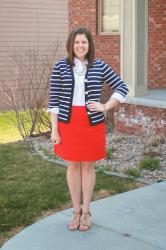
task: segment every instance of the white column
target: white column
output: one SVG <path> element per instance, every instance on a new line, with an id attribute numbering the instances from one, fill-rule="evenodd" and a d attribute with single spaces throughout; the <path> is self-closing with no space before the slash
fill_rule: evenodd
<path id="1" fill-rule="evenodd" d="M 147 94 L 147 67 L 148 59 L 147 61 L 148 41 L 148 0 L 121 0 L 121 75 L 124 81 L 126 82 L 129 89 L 129 96 L 142 96 Z"/>

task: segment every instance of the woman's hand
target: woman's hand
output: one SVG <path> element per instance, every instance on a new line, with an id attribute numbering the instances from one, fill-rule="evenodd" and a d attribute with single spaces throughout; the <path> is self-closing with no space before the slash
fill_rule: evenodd
<path id="1" fill-rule="evenodd" d="M 87 106 L 90 111 L 94 111 L 105 112 L 105 109 L 104 104 L 99 103 L 101 102 L 89 101 Z"/>
<path id="2" fill-rule="evenodd" d="M 61 138 L 58 131 L 53 129 L 52 128 L 51 136 L 51 140 L 53 144 L 60 144 L 61 140 Z"/>
<path id="3" fill-rule="evenodd" d="M 110 109 L 114 107 L 116 107 L 120 104 L 119 100 L 118 100 L 114 98 L 111 98 L 104 104 L 99 103 L 101 102 L 89 101 L 87 106 L 90 111 L 95 111 L 104 112 L 104 113 Z"/>

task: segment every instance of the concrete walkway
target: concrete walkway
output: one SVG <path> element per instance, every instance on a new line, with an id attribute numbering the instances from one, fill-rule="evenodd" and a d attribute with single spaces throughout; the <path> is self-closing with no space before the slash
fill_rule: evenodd
<path id="1" fill-rule="evenodd" d="M 93 218 L 93 226 L 88 232 L 80 232 L 78 231 L 72 232 L 67 229 L 66 225 L 70 219 L 72 211 L 71 209 L 66 210 L 47 217 L 28 227 L 10 240 L 0 249 L 3 250 L 86 250 L 160 250 L 158 249 L 166 250 L 166 181 L 154 184 L 110 197 L 95 201 L 91 203 L 91 210 Z"/>

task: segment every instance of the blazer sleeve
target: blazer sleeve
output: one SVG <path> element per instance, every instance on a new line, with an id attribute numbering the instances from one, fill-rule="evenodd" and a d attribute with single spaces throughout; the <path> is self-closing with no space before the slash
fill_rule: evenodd
<path id="1" fill-rule="evenodd" d="M 56 113 L 58 113 L 59 109 L 59 96 L 61 81 L 60 69 L 60 65 L 58 64 L 59 63 L 55 64 L 52 70 L 50 79 L 50 83 L 49 98 L 48 108 L 47 111 L 52 111 Z"/>
<path id="2" fill-rule="evenodd" d="M 104 63 L 105 64 L 103 68 L 103 81 L 115 91 L 112 93 L 117 93 L 119 96 L 119 94 L 123 97 L 125 97 L 129 91 L 128 87 L 127 86 L 119 76 L 118 74 L 114 72 L 110 66 L 108 64 Z"/>

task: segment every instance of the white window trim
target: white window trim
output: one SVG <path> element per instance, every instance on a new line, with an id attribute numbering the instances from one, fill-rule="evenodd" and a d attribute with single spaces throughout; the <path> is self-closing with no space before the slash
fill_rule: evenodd
<path id="1" fill-rule="evenodd" d="M 98 0 L 98 7 L 97 5 L 98 9 L 97 14 L 98 15 L 97 22 L 98 20 L 97 24 L 98 30 L 97 28 L 98 32 L 98 35 L 120 35 L 121 33 L 121 0 L 120 1 L 120 10 L 119 14 L 120 12 L 119 21 L 119 31 L 117 32 L 102 32 L 101 28 L 102 24 L 101 26 L 102 19 L 101 21 L 102 13 L 102 0 Z"/>

